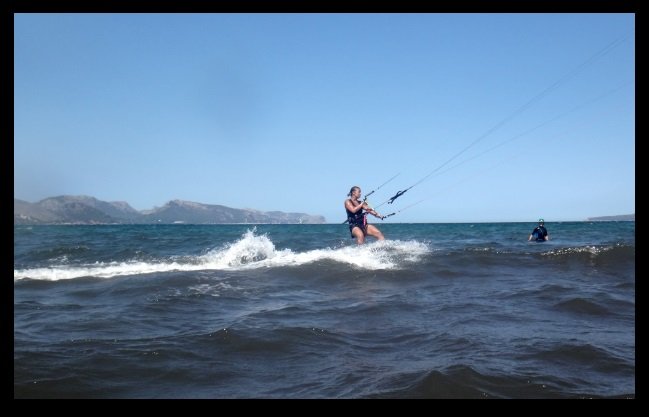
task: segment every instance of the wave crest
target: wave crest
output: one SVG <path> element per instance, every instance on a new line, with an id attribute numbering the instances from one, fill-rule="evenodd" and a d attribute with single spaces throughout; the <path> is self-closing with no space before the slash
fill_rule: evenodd
<path id="1" fill-rule="evenodd" d="M 45 268 L 14 270 L 14 280 L 33 279 L 54 281 L 84 277 L 110 278 L 115 276 L 182 271 L 213 270 L 238 270 L 298 266 L 324 261 L 331 261 L 351 265 L 358 268 L 367 270 L 398 269 L 408 264 L 418 261 L 431 250 L 425 243 L 414 241 L 387 240 L 374 242 L 359 246 L 354 245 L 335 248 L 316 249 L 303 252 L 295 252 L 290 249 L 278 250 L 268 236 L 255 234 L 257 229 L 247 230 L 238 240 L 220 247 L 208 250 L 206 254 L 194 256 L 174 257 L 158 262 L 145 262 L 132 260 L 120 262 L 97 262 L 92 264 L 72 266 L 60 264 Z"/>

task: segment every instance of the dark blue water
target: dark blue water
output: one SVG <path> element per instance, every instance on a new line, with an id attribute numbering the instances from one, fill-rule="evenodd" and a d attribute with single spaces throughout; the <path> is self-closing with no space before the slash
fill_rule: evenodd
<path id="1" fill-rule="evenodd" d="M 14 397 L 19 398 L 493 398 L 548 398 L 635 397 L 635 222 L 546 223 L 552 241 L 540 243 L 526 241 L 535 224 L 378 224 L 388 240 L 356 247 L 345 225 L 257 225 L 39 226 L 14 228 Z"/>

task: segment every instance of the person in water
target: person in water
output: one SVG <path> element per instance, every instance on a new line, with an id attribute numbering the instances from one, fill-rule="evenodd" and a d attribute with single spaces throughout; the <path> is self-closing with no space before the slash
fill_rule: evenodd
<path id="1" fill-rule="evenodd" d="M 544 241 L 548 241 L 549 240 L 549 236 L 547 230 L 544 226 L 544 221 L 543 219 L 539 219 L 539 224 L 528 237 L 528 241 L 531 241 L 533 239 L 537 241 L 538 242 Z"/>
<path id="2" fill-rule="evenodd" d="M 352 187 L 344 204 L 347 214 L 347 220 L 352 238 L 356 238 L 357 245 L 363 244 L 367 235 L 372 236 L 380 240 L 384 240 L 384 236 L 378 228 L 368 223 L 366 218 L 368 213 L 381 219 L 385 218 L 373 209 L 365 202 L 360 200 L 361 190 L 358 186 Z"/>

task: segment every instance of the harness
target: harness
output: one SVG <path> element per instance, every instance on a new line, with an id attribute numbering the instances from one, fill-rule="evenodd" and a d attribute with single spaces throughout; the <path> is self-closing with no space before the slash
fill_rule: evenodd
<path id="1" fill-rule="evenodd" d="M 366 234 L 367 218 L 367 213 L 363 213 L 363 209 L 361 209 L 355 213 L 351 212 L 346 209 L 347 215 L 347 221 L 349 225 L 350 231 L 355 227 L 360 227 L 364 234 Z"/>

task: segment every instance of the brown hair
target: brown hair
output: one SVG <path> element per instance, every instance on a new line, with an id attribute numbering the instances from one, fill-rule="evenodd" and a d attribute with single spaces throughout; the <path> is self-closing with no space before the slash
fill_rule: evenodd
<path id="1" fill-rule="evenodd" d="M 351 197 L 352 193 L 356 190 L 361 188 L 357 186 L 353 186 L 352 188 L 351 186 L 350 192 L 348 194 L 349 197 Z"/>

